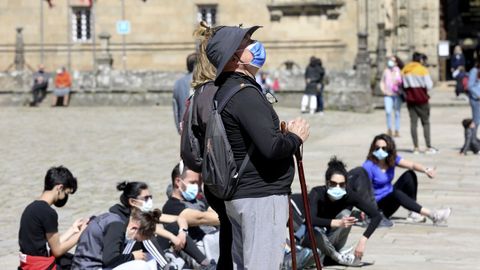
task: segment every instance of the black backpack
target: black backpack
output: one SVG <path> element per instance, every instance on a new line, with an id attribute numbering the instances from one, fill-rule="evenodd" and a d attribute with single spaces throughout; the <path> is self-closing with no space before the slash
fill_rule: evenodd
<path id="1" fill-rule="evenodd" d="M 204 152 L 202 168 L 202 176 L 204 184 L 207 185 L 210 192 L 220 199 L 227 200 L 231 199 L 236 190 L 240 179 L 253 151 L 254 147 L 252 142 L 245 157 L 239 169 L 237 167 L 231 147 L 227 137 L 221 116 L 221 113 L 229 101 L 237 92 L 246 87 L 252 87 L 261 92 L 256 86 L 242 83 L 235 88 L 230 90 L 228 94 L 220 101 L 214 99 L 212 113 L 209 118 L 206 131 L 205 138 Z"/>
<path id="2" fill-rule="evenodd" d="M 203 120 L 208 120 L 209 115 L 201 115 L 205 112 L 204 108 L 212 109 L 213 101 L 217 89 L 213 84 L 213 82 L 208 82 L 204 84 L 191 95 L 187 101 L 186 109 L 183 118 L 182 126 L 183 126 L 180 143 L 180 154 L 183 161 L 188 168 L 200 174 L 202 170 L 204 136 L 205 130 L 204 123 L 198 118 L 208 118 Z M 197 110 L 198 115 L 196 119 L 194 119 L 194 110 Z"/>
<path id="3" fill-rule="evenodd" d="M 189 97 L 187 102 L 187 106 L 185 114 L 187 117 L 182 123 L 183 128 L 182 130 L 180 144 L 180 154 L 182 159 L 188 168 L 196 172 L 201 172 L 201 165 L 203 160 L 199 141 L 192 128 L 192 122 L 193 106 L 195 93 Z"/>

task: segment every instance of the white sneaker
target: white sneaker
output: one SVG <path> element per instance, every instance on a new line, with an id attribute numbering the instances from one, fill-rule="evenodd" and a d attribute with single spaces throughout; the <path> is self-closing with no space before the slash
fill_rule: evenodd
<path id="1" fill-rule="evenodd" d="M 340 249 L 339 253 L 341 254 L 345 254 L 352 253 L 354 249 L 354 246 L 352 245 L 350 246 L 345 246 L 341 249 Z"/>
<path id="2" fill-rule="evenodd" d="M 429 148 L 428 148 L 425 150 L 425 154 L 436 154 L 440 151 L 438 149 L 431 147 Z"/>
<path id="3" fill-rule="evenodd" d="M 356 257 L 353 253 L 346 253 L 344 254 L 340 254 L 340 256 L 338 258 L 337 262 L 340 264 L 348 266 L 359 266 L 361 265 L 361 261 L 358 259 Z"/>
<path id="4" fill-rule="evenodd" d="M 426 221 L 426 217 L 418 213 L 410 211 L 408 216 L 406 220 L 409 222 L 416 223 L 425 223 Z"/>
<path id="5" fill-rule="evenodd" d="M 450 216 L 451 212 L 451 208 L 446 208 L 442 209 L 437 209 L 433 210 L 431 218 L 435 226 L 436 225 L 442 223 L 446 223 L 449 216 Z"/>

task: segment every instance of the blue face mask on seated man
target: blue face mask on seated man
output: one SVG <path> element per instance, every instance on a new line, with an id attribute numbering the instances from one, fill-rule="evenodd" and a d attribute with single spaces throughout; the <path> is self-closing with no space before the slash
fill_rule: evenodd
<path id="1" fill-rule="evenodd" d="M 336 200 L 338 200 L 342 198 L 346 195 L 346 191 L 344 188 L 338 187 L 332 187 L 327 190 L 327 193 L 331 199 Z"/>
<path id="2" fill-rule="evenodd" d="M 383 160 L 388 157 L 388 152 L 387 152 L 380 148 L 380 149 L 377 150 L 372 153 L 378 160 Z"/>
<path id="3" fill-rule="evenodd" d="M 185 191 L 181 191 L 182 195 L 183 196 L 185 200 L 190 201 L 194 200 L 196 198 L 199 189 L 198 184 L 186 184 L 186 189 Z"/>
<path id="4" fill-rule="evenodd" d="M 249 45 L 246 49 L 247 49 L 252 53 L 253 57 L 252 61 L 249 64 L 260 69 L 264 64 L 266 60 L 266 52 L 264 47 L 262 43 L 255 41 L 255 42 Z"/>

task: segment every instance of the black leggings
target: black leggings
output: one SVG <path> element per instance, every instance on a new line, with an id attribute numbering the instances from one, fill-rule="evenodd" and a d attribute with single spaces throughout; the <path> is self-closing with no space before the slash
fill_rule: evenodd
<path id="1" fill-rule="evenodd" d="M 401 206 L 411 211 L 419 213 L 422 207 L 416 201 L 418 181 L 417 183 L 417 177 L 414 171 L 409 170 L 402 174 L 393 187 L 393 191 L 381 200 L 377 202 L 379 208 L 383 213 L 387 217 L 391 217 L 398 209 Z"/>

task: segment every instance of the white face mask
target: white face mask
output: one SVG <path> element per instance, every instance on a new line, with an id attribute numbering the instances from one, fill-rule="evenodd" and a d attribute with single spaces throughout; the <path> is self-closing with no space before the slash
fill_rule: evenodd
<path id="1" fill-rule="evenodd" d="M 327 193 L 332 200 L 338 200 L 342 198 L 346 195 L 346 191 L 344 188 L 336 187 L 330 187 L 332 188 L 328 188 Z"/>
<path id="2" fill-rule="evenodd" d="M 147 201 L 143 201 L 142 204 L 142 206 L 138 208 L 143 212 L 149 212 L 153 210 L 153 199 L 149 198 Z"/>

